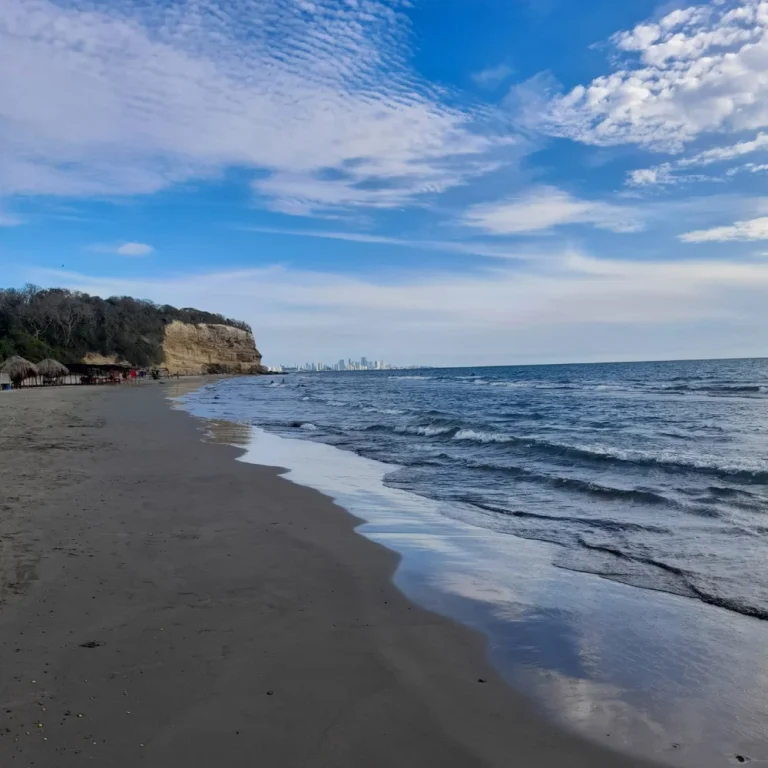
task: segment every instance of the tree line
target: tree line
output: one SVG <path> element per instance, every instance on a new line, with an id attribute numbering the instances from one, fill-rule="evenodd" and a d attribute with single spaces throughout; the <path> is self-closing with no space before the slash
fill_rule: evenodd
<path id="1" fill-rule="evenodd" d="M 223 324 L 251 332 L 250 327 L 245 323 L 193 308 L 179 308 L 124 296 L 105 299 L 79 292 L 56 288 L 46 290 L 31 284 L 21 289 L 0 289 L 0 362 L 13 355 L 19 355 L 35 363 L 49 356 L 65 364 L 79 361 L 88 353 L 114 356 L 141 367 L 161 364 L 163 357 L 164 326 L 175 320 L 187 323 Z"/>

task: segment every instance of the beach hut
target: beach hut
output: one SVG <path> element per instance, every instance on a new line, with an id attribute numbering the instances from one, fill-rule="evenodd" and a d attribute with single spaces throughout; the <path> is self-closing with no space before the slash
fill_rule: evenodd
<path id="1" fill-rule="evenodd" d="M 60 384 L 63 379 L 69 374 L 69 369 L 58 361 L 48 358 L 37 364 L 38 375 L 42 377 L 45 384 Z"/>
<path id="2" fill-rule="evenodd" d="M 15 388 L 20 388 L 24 380 L 31 377 L 35 377 L 39 374 L 36 366 L 27 360 L 19 356 L 12 356 L 5 361 L 0 368 L 0 372 L 5 373 L 11 381 Z"/>

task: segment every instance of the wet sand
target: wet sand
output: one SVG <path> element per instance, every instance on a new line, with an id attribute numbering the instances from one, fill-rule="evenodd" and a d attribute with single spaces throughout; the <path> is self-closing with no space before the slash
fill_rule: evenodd
<path id="1" fill-rule="evenodd" d="M 66 388 L 0 394 L 0 764 L 64 768 L 90 762 L 104 766 L 388 766 L 401 768 L 497 766 L 639 767 L 645 763 L 605 751 L 544 722 L 488 665 L 484 637 L 411 604 L 391 582 L 398 556 L 354 533 L 356 520 L 321 494 L 285 481 L 276 470 L 235 462 L 239 449 L 202 442 L 202 423 L 168 407 L 164 385 L 114 389 Z"/>

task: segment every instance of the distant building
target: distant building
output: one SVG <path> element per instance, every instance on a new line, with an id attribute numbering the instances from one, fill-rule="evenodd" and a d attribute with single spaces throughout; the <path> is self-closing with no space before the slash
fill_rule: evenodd
<path id="1" fill-rule="evenodd" d="M 275 366 L 270 369 L 275 372 L 312 372 L 337 371 L 393 370 L 408 368 L 415 369 L 423 366 L 413 365 L 404 367 L 388 365 L 384 360 L 370 360 L 366 357 L 361 357 L 360 361 L 354 361 L 350 358 L 346 360 L 341 359 L 336 363 L 328 364 L 321 362 L 308 362 L 291 366 L 283 365 Z"/>

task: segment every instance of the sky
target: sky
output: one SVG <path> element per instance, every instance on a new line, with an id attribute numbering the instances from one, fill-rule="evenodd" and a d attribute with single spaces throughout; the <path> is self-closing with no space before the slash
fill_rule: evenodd
<path id="1" fill-rule="evenodd" d="M 768 0 L 714 0 L 697 4 L 641 0 L 164 0 L 1 0 L 0 19 L 0 285 L 62 286 L 104 296 L 125 295 L 223 313 L 250 322 L 267 365 L 365 356 L 399 364 L 465 365 L 767 356 L 768 340 Z"/>

